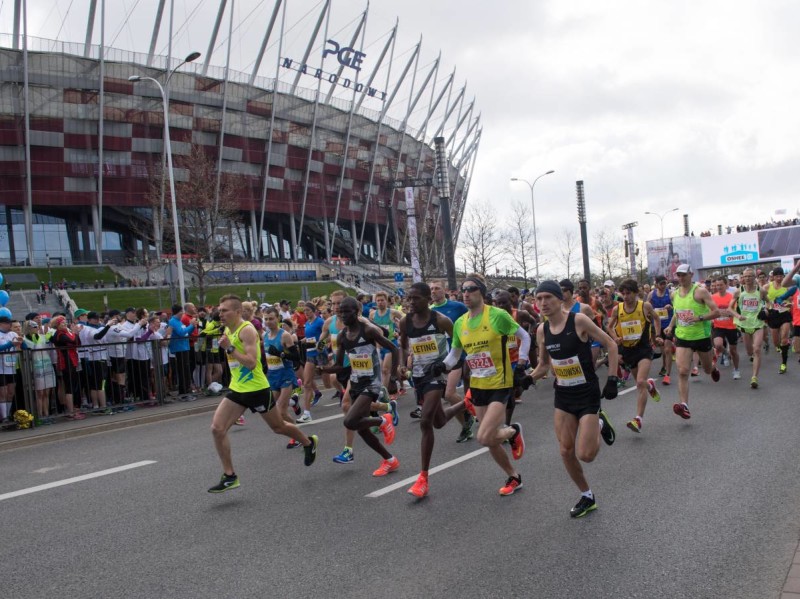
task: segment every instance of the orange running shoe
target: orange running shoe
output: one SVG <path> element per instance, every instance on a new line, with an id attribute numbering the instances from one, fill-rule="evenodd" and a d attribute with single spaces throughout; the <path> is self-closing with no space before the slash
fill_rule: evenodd
<path id="1" fill-rule="evenodd" d="M 418 498 L 422 498 L 427 496 L 429 490 L 428 477 L 422 474 L 420 474 L 417 479 L 413 486 L 409 488 L 407 492 L 412 495 Z"/>
<path id="2" fill-rule="evenodd" d="M 384 421 L 382 425 L 379 428 L 380 432 L 383 433 L 385 445 L 390 445 L 393 443 L 395 436 L 395 428 L 392 422 L 393 417 L 391 413 L 384 413 L 381 417 Z"/>
<path id="3" fill-rule="evenodd" d="M 377 477 L 381 477 L 385 476 L 399 468 L 399 460 L 395 457 L 391 460 L 383 460 L 378 468 L 373 472 L 373 476 Z"/>
<path id="4" fill-rule="evenodd" d="M 516 434 L 509 439 L 509 442 L 511 446 L 513 460 L 517 460 L 523 456 L 525 449 L 525 444 L 522 432 L 522 426 L 518 423 L 512 423 L 510 426 L 516 430 Z"/>
<path id="5" fill-rule="evenodd" d="M 471 389 L 466 392 L 464 399 L 464 408 L 474 417 L 476 417 L 476 413 L 475 408 L 471 401 Z"/>
<path id="6" fill-rule="evenodd" d="M 662 380 L 662 384 L 665 385 L 670 385 L 671 382 L 670 377 L 669 375 L 665 375 Z"/>
<path id="7" fill-rule="evenodd" d="M 523 486 L 522 483 L 521 476 L 519 475 L 516 477 L 508 477 L 505 485 L 499 489 L 499 494 L 503 496 L 507 496 L 513 494 L 517 490 Z"/>

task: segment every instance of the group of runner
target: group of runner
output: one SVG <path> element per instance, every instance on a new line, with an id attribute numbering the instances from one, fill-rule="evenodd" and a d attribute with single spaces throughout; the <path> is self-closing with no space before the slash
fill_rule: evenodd
<path id="1" fill-rule="evenodd" d="M 790 274 L 776 268 L 769 283 L 759 287 L 752 269 L 743 271 L 740 286 L 730 290 L 724 277 L 713 281 L 713 292 L 692 280 L 692 269 L 684 263 L 676 269 L 678 284 L 670 290 L 664 277 L 657 278 L 652 289 L 640 289 L 636 281 L 627 279 L 616 290 L 611 280 L 593 294 L 588 281 L 578 281 L 577 290 L 570 280 L 540 282 L 527 303 L 516 288 L 490 293 L 481 275 L 467 275 L 460 288 L 461 302 L 447 298 L 442 281 L 412 283 L 401 306 L 391 306 L 387 295 L 378 293 L 373 307 L 337 291 L 330 298 L 330 316 L 322 318 L 317 303 L 306 303 L 303 335 L 282 326 L 276 308 L 265 309 L 263 338 L 242 315 L 242 301 L 235 296 L 223 296 L 218 312 L 226 331 L 219 343 L 226 353 L 231 375 L 230 389 L 213 416 L 212 431 L 223 468 L 223 478 L 208 492 L 222 492 L 239 486 L 227 434 L 247 409 L 260 414 L 274 432 L 289 437 L 289 447 L 304 446 L 306 466 L 314 464 L 318 447 L 317 435 L 306 436 L 296 424 L 311 421 L 310 409 L 318 399 L 315 377 L 336 390 L 344 416 L 344 449 L 332 459 L 337 464 L 353 463 L 355 433 L 382 459 L 372 476 L 383 477 L 400 468 L 399 459 L 389 451 L 399 419 L 396 397 L 403 392 L 403 381 L 408 381 L 416 395 L 417 407 L 412 414 L 421 426 L 420 473 L 408 492 L 419 499 L 430 493 L 429 472 L 436 431 L 455 417 L 461 422 L 460 443 L 475 435 L 507 477 L 498 494 L 508 496 L 522 487 L 522 476 L 516 464 L 526 451 L 522 425 L 512 420 L 515 406 L 523 390 L 546 376 L 554 379 L 554 426 L 564 466 L 581 495 L 569 515 L 580 518 L 598 507 L 581 464 L 594 461 L 602 443 L 613 445 L 617 434 L 600 401 L 615 398 L 626 377 L 634 379 L 637 392 L 636 413 L 626 427 L 640 434 L 648 398 L 660 400 L 655 379 L 649 376 L 652 361 L 662 355 L 661 384 L 669 386 L 673 360 L 677 368 L 679 401 L 673 405 L 674 414 L 689 420 L 689 379 L 702 368 L 716 383 L 721 375 L 716 363 L 730 356 L 734 379 L 739 379 L 738 337 L 742 335 L 753 366 L 752 387 L 757 388 L 765 326 L 771 329 L 782 357 L 781 373 L 785 372 L 792 323 L 797 344 L 800 337 L 800 261 Z M 304 385 L 304 409 L 291 405 L 298 372 Z M 602 389 L 596 370 L 603 363 L 609 374 Z"/>

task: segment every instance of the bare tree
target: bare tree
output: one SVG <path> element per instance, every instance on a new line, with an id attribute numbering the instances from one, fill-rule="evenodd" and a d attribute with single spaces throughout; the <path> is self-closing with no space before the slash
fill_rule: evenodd
<path id="1" fill-rule="evenodd" d="M 205 301 L 208 273 L 213 267 L 214 261 L 224 260 L 234 262 L 234 230 L 239 231 L 239 197 L 244 187 L 244 179 L 240 176 L 223 173 L 219 187 L 219 197 L 216 196 L 217 180 L 216 160 L 207 154 L 203 146 L 193 144 L 189 156 L 179 160 L 178 166 L 184 168 L 187 174 L 186 179 L 176 183 L 177 204 L 180 237 L 185 271 L 192 276 L 201 303 Z M 162 228 L 164 254 L 175 254 L 174 228 L 171 211 L 166 211 Z M 150 191 L 148 195 L 150 204 L 156 210 L 160 210 L 161 178 L 159 173 L 151 179 Z M 165 200 L 168 206 L 172 200 L 167 188 Z"/>
<path id="2" fill-rule="evenodd" d="M 562 270 L 562 274 L 568 279 L 572 278 L 576 261 L 580 254 L 580 246 L 576 232 L 569 227 L 562 228 L 558 238 L 556 248 L 554 252 L 558 263 Z"/>
<path id="3" fill-rule="evenodd" d="M 496 274 L 496 268 L 503 256 L 503 238 L 496 219 L 496 210 L 487 203 L 478 203 L 471 205 L 468 211 L 460 239 L 460 243 L 467 261 L 472 271 L 487 276 L 492 276 Z"/>
<path id="4" fill-rule="evenodd" d="M 592 252 L 592 256 L 600 265 L 600 280 L 612 279 L 623 274 L 626 270 L 626 265 L 622 243 L 614 234 L 606 230 L 602 230 L 594 235 Z"/>
<path id="5" fill-rule="evenodd" d="M 528 280 L 533 274 L 532 268 L 533 264 L 527 249 L 531 248 L 534 238 L 530 211 L 527 204 L 514 200 L 511 204 L 512 213 L 508 228 L 504 236 L 504 247 L 507 255 L 512 258 L 512 262 L 520 269 L 524 283 L 524 287 L 528 287 Z"/>

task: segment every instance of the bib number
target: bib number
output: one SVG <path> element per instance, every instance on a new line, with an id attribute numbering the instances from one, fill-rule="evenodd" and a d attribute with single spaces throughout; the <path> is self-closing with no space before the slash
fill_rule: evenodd
<path id="1" fill-rule="evenodd" d="M 439 356 L 439 349 L 435 339 L 431 336 L 424 336 L 414 340 L 411 344 L 411 348 L 415 358 L 434 358 Z"/>
<path id="2" fill-rule="evenodd" d="M 642 335 L 642 330 L 641 321 L 637 320 L 628 320 L 620 323 L 621 325 L 622 335 L 623 341 L 638 341 Z"/>
<path id="3" fill-rule="evenodd" d="M 677 310 L 678 322 L 679 326 L 690 326 L 695 323 L 689 321 L 689 319 L 694 317 L 694 310 Z"/>
<path id="4" fill-rule="evenodd" d="M 373 373 L 373 365 L 372 356 L 369 354 L 349 354 L 352 375 L 356 378 L 372 377 Z"/>
<path id="5" fill-rule="evenodd" d="M 663 308 L 654 308 L 654 311 L 658 318 L 662 320 L 666 320 L 668 317 L 668 310 L 669 309 L 661 307 Z"/>
<path id="6" fill-rule="evenodd" d="M 14 367 L 16 364 L 16 358 L 17 358 L 16 354 L 12 353 L 6 353 L 3 357 L 3 362 L 5 366 Z"/>
<path id="7" fill-rule="evenodd" d="M 469 354 L 466 359 L 466 362 L 470 369 L 472 377 L 479 378 L 488 378 L 497 374 L 497 370 L 490 353 L 488 352 L 480 352 L 473 354 Z"/>
<path id="8" fill-rule="evenodd" d="M 760 300 L 756 298 L 742 298 L 741 308 L 743 312 L 757 312 L 759 309 Z"/>
<path id="9" fill-rule="evenodd" d="M 268 370 L 279 370 L 284 367 L 283 360 L 278 356 L 267 355 L 267 362 Z"/>
<path id="10" fill-rule="evenodd" d="M 570 387 L 585 384 L 586 379 L 579 360 L 577 356 L 558 360 L 554 359 L 551 360 L 557 380 L 557 384 L 560 386 Z"/>

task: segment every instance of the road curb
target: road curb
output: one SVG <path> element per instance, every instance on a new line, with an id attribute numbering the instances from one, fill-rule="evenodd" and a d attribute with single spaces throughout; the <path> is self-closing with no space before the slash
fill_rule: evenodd
<path id="1" fill-rule="evenodd" d="M 117 421 L 101 422 L 67 430 L 48 432 L 32 436 L 4 441 L 0 440 L 0 453 L 11 450 L 46 443 L 81 437 L 94 434 L 184 417 L 214 411 L 217 407 L 217 403 L 205 404 L 178 410 L 172 410 L 159 413 L 153 413 Z"/>

